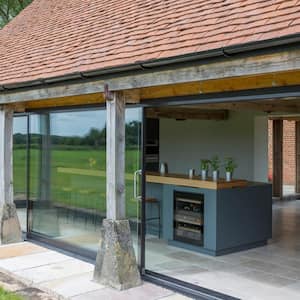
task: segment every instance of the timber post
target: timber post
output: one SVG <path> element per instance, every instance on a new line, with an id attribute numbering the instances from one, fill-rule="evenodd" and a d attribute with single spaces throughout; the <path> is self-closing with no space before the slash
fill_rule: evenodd
<path id="1" fill-rule="evenodd" d="M 22 234 L 20 224 L 13 199 L 13 110 L 5 105 L 0 108 L 0 244 L 6 244 L 20 242 L 22 241 Z"/>
<path id="2" fill-rule="evenodd" d="M 126 218 L 125 183 L 125 104 L 126 100 L 123 92 L 115 92 L 111 94 L 111 99 L 107 99 L 107 123 L 106 127 L 107 132 L 106 137 L 107 142 L 106 149 L 106 194 L 107 218 L 103 220 L 103 229 L 96 261 L 94 276 L 95 281 L 114 288 L 120 290 L 126 289 L 140 285 L 141 281 L 133 246 L 129 222 Z"/>
<path id="3" fill-rule="evenodd" d="M 282 200 L 283 192 L 283 120 L 273 120 L 273 197 L 277 197 Z"/>

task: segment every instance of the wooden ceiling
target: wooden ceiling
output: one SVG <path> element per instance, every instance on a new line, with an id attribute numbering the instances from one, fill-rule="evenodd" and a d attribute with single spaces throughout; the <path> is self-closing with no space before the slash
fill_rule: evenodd
<path id="1" fill-rule="evenodd" d="M 228 118 L 228 111 L 245 111 L 260 112 L 269 114 L 271 118 L 276 119 L 280 118 L 289 119 L 300 119 L 300 99 L 291 99 L 289 100 L 266 100 L 260 101 L 238 102 L 215 103 L 211 104 L 203 104 L 180 106 L 168 106 L 163 107 L 147 108 L 146 113 L 147 117 L 152 118 L 160 118 L 183 119 L 219 120 L 224 120 Z"/>

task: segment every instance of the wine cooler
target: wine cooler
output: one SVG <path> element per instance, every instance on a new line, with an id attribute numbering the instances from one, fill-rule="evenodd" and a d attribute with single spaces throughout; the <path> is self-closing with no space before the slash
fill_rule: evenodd
<path id="1" fill-rule="evenodd" d="M 203 246 L 204 210 L 204 194 L 190 193 L 175 191 L 174 194 L 174 240 L 199 246 Z"/>

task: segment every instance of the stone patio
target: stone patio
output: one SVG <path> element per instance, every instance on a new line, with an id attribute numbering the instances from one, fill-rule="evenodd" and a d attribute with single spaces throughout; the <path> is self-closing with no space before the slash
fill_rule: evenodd
<path id="1" fill-rule="evenodd" d="M 0 246 L 0 285 L 9 290 L 16 291 L 28 299 L 35 300 L 65 299 L 84 300 L 103 299 L 112 300 L 116 299 L 145 300 L 159 299 L 170 300 L 183 300 L 188 298 L 171 291 L 149 283 L 145 283 L 141 286 L 121 292 L 107 288 L 92 281 L 94 265 L 75 257 L 27 242 L 22 243 Z M 27 297 L 24 293 L 26 290 L 32 293 L 32 297 Z"/>

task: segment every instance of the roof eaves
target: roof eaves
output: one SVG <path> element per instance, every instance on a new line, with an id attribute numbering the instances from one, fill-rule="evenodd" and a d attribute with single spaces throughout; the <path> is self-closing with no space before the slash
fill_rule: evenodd
<path id="1" fill-rule="evenodd" d="M 266 49 L 274 47 L 290 45 L 300 42 L 300 33 L 297 33 L 267 40 L 258 41 L 233 45 L 211 50 L 187 54 L 166 58 L 144 61 L 136 62 L 132 64 L 123 65 L 116 67 L 107 68 L 83 72 L 79 72 L 68 74 L 62 76 L 49 78 L 42 78 L 37 80 L 4 85 L 0 86 L 0 92 L 6 92 L 4 91 L 24 88 L 28 88 L 42 85 L 62 83 L 66 81 L 69 81 L 81 79 L 89 79 L 102 76 L 111 76 L 123 72 L 143 70 L 189 62 L 200 61 L 207 59 L 219 57 L 229 57 L 235 54 L 239 54 L 240 53 Z"/>

